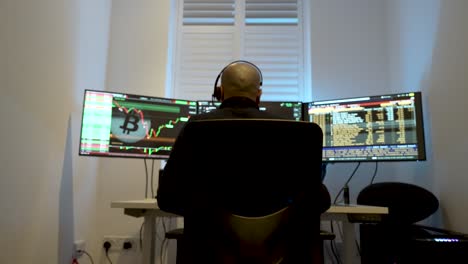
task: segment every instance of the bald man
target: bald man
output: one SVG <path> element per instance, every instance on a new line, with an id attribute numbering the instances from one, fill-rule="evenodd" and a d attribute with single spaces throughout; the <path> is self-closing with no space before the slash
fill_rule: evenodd
<path id="1" fill-rule="evenodd" d="M 159 179 L 159 184 L 156 196 L 159 208 L 166 211 L 185 216 L 185 233 L 192 229 L 188 225 L 204 226 L 206 221 L 198 222 L 191 221 L 187 223 L 187 219 L 194 215 L 204 214 L 202 207 L 209 208 L 211 203 L 215 203 L 222 198 L 209 196 L 209 201 L 202 201 L 201 195 L 205 195 L 217 186 L 210 186 L 206 183 L 200 184 L 201 180 L 197 181 L 191 179 L 203 179 L 204 175 L 192 175 L 190 162 L 182 162 L 191 160 L 184 148 L 186 143 L 184 139 L 184 129 L 182 129 L 174 145 L 169 159 Z M 219 108 L 210 112 L 192 116 L 188 122 L 192 122 L 196 120 L 246 118 L 271 119 L 283 119 L 265 111 L 258 110 L 262 91 L 260 86 L 262 75 L 255 66 L 248 62 L 240 61 L 228 65 L 222 72 L 218 98 L 222 102 Z M 178 251 L 178 257 L 191 256 L 180 263 L 211 263 L 207 258 L 210 252 L 208 244 L 212 247 L 216 245 L 216 241 L 208 241 L 208 232 L 203 234 L 185 236 L 186 243 L 192 245 L 187 250 L 193 249 L 194 251 L 182 253 Z M 266 211 L 273 212 L 285 206 L 289 201 L 289 197 L 281 197 L 264 206 Z M 325 211 L 330 205 L 330 196 L 327 189 L 323 185 L 323 206 L 318 213 Z M 245 185 L 253 184 L 254 186 L 263 185 L 254 179 L 250 179 Z M 251 199 L 261 199 L 264 195 L 263 191 L 260 187 L 257 192 L 258 196 Z M 275 184 L 273 188 L 283 188 L 283 183 Z M 201 254 L 202 262 L 195 260 L 197 254 Z M 234 211 L 246 209 L 242 208 L 230 208 Z M 243 195 L 240 189 L 238 195 Z M 267 135 L 252 135 L 256 136 L 269 136 Z M 214 175 L 210 170 L 209 174 Z M 219 171 L 220 176 L 224 175 Z M 222 147 L 222 141 L 219 146 Z M 308 261 L 307 263 L 316 263 Z M 207 216 L 205 220 L 210 218 Z"/>
<path id="2" fill-rule="evenodd" d="M 264 111 L 259 110 L 259 104 L 262 93 L 260 86 L 261 78 L 259 70 L 253 65 L 247 62 L 239 61 L 228 65 L 224 70 L 221 77 L 220 96 L 221 105 L 215 110 L 210 112 L 192 116 L 188 122 L 197 120 L 216 119 L 250 118 L 271 119 L 285 119 Z M 183 154 L 184 143 L 183 140 L 184 130 L 182 129 L 174 145 L 169 159 L 159 180 L 159 184 L 157 192 L 157 199 L 159 207 L 163 210 L 175 213 L 181 215 L 185 215 L 188 203 L 192 200 L 190 197 L 190 193 L 181 191 L 181 187 L 184 181 L 184 177 L 189 177 L 190 169 L 185 167 L 177 162 L 178 156 Z"/>

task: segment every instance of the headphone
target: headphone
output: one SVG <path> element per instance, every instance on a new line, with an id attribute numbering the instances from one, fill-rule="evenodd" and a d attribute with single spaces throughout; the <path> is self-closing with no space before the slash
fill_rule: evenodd
<path id="1" fill-rule="evenodd" d="M 235 63 L 240 63 L 238 62 L 246 63 L 252 66 L 258 71 L 260 78 L 260 84 L 258 85 L 262 86 L 263 82 L 263 78 L 261 70 L 254 64 L 248 61 L 244 60 L 238 60 L 234 61 L 225 66 L 218 75 L 215 81 L 214 86 L 214 90 L 212 96 L 214 98 L 219 101 L 221 100 L 221 90 L 219 85 L 218 87 L 218 82 L 222 75 L 225 70 L 230 66 Z"/>

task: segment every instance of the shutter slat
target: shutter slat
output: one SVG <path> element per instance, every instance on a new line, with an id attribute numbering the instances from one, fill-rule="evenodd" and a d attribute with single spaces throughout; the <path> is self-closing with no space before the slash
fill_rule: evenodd
<path id="1" fill-rule="evenodd" d="M 274 25 L 272 24 L 280 25 L 284 24 L 288 25 L 293 24 L 298 24 L 299 20 L 298 11 L 298 5 L 297 0 L 266 0 L 262 1 L 258 0 L 246 0 L 246 8 L 245 23 L 248 25 Z"/>
<path id="2" fill-rule="evenodd" d="M 189 4 L 213 4 L 228 3 L 233 4 L 234 0 L 184 0 L 184 5 Z"/>
<path id="3" fill-rule="evenodd" d="M 298 9 L 296 4 L 271 4 L 267 5 L 261 4 L 247 4 L 246 6 L 246 10 L 247 12 L 254 11 L 275 11 L 279 12 L 296 11 L 297 13 L 297 9 Z"/>
<path id="4" fill-rule="evenodd" d="M 297 12 L 295 11 L 288 12 L 282 11 L 278 12 L 272 11 L 266 11 L 262 10 L 264 11 L 253 11 L 249 12 L 246 14 L 246 18 L 251 18 L 249 19 L 256 18 L 270 18 L 274 19 L 291 18 L 297 18 Z"/>
<path id="5" fill-rule="evenodd" d="M 187 18 L 221 18 L 219 17 L 226 18 L 232 18 L 233 16 L 232 12 L 228 11 L 223 11 L 218 10 L 214 11 L 184 11 L 184 17 Z"/>
<path id="6" fill-rule="evenodd" d="M 234 18 L 235 4 L 234 0 L 185 0 L 183 7 L 183 25 L 230 25 L 234 24 Z"/>
<path id="7" fill-rule="evenodd" d="M 292 3 L 297 4 L 298 1 L 296 0 L 246 0 L 246 4 L 279 4 Z"/>

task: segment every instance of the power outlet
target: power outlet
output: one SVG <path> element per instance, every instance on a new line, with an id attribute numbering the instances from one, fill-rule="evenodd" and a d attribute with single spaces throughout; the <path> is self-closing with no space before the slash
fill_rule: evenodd
<path id="1" fill-rule="evenodd" d="M 111 244 L 110 251 L 135 251 L 137 247 L 137 240 L 135 237 L 127 236 L 105 236 L 103 239 L 102 244 L 103 244 L 107 241 Z M 129 248 L 124 248 L 124 245 L 126 242 L 130 244 L 132 246 Z"/>
<path id="2" fill-rule="evenodd" d="M 74 241 L 74 253 L 77 258 L 78 258 L 82 255 L 86 245 L 84 240 L 78 240 Z"/>

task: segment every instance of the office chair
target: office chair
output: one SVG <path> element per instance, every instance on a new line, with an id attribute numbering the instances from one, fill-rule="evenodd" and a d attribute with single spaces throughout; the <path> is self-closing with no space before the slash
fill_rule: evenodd
<path id="1" fill-rule="evenodd" d="M 170 231 L 166 234 L 167 238 L 177 238 L 177 264 L 185 263 L 280 264 L 323 263 L 322 239 L 333 239 L 335 235 L 327 233 L 320 235 L 320 213 L 326 210 L 330 204 L 329 196 L 323 198 L 321 178 L 322 144 L 322 131 L 316 123 L 298 121 L 253 119 L 230 119 L 228 120 L 203 120 L 190 122 L 186 125 L 183 137 L 187 144 L 185 166 L 186 173 L 190 173 L 191 179 L 186 188 L 191 205 L 184 215 L 184 228 Z"/>
<path id="2" fill-rule="evenodd" d="M 361 190 L 357 197 L 357 203 L 365 205 L 384 206 L 389 208 L 389 214 L 383 217 L 382 221 L 378 223 L 366 223 L 360 225 L 361 259 L 361 264 L 374 263 L 391 264 L 418 263 L 463 263 L 468 261 L 468 236 L 459 232 L 417 224 L 417 222 L 425 219 L 437 211 L 439 204 L 438 199 L 429 191 L 419 186 L 413 184 L 397 182 L 383 182 L 370 185 Z"/>

